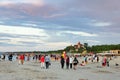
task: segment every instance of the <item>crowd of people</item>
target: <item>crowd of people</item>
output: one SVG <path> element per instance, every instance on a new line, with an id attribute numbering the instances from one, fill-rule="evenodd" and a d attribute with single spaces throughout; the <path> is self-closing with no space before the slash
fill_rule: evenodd
<path id="1" fill-rule="evenodd" d="M 89 61 L 93 62 L 97 61 L 95 62 L 100 62 L 99 60 L 99 56 L 98 55 L 86 56 L 88 55 L 84 56 L 81 56 L 85 58 L 81 61 L 78 59 L 78 56 L 72 55 L 68 55 L 66 54 L 68 53 L 64 52 L 60 55 L 54 55 L 40 54 L 41 55 L 36 54 L 32 55 L 32 60 L 37 61 L 41 62 L 40 63 L 41 70 L 42 69 L 49 69 L 49 67 L 51 64 L 51 60 L 60 61 L 61 67 L 61 69 L 65 69 L 64 68 L 68 69 L 72 69 L 76 70 L 78 65 L 83 66 L 87 65 Z M 31 55 L 29 54 L 17 54 L 16 57 L 16 60 L 18 60 L 18 64 L 21 65 L 23 65 L 25 60 L 28 61 L 30 61 L 31 57 Z M 104 67 L 106 66 L 109 67 L 109 61 L 112 59 L 109 57 L 103 56 L 103 58 L 101 62 L 101 65 Z M 13 56 L 14 56 L 16 55 L 11 54 L 7 55 L 7 56 L 9 61 L 12 61 L 13 60 Z M 5 54 L 1 54 L 3 55 L 0 55 L 0 60 L 5 61 L 6 56 Z"/>

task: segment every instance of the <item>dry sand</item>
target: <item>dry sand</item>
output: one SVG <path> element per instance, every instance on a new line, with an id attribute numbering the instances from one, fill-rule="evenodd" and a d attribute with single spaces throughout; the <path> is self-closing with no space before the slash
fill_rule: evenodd
<path id="1" fill-rule="evenodd" d="M 114 58 L 111 62 L 110 60 L 110 67 L 103 67 L 101 66 L 101 62 L 97 63 L 96 62 L 92 63 L 89 63 L 89 64 L 85 66 L 80 66 L 80 64 L 77 68 L 77 70 L 69 69 L 62 69 L 61 70 L 59 61 L 53 61 L 52 60 L 51 65 L 49 69 L 42 69 L 40 68 L 40 64 L 39 62 L 29 61 L 29 62 L 27 61 L 23 64 L 25 65 L 18 65 L 18 61 L 12 61 L 14 62 L 6 61 L 0 61 L 0 80 L 120 80 L 120 57 L 119 57 L 115 59 Z M 119 63 L 119 66 L 115 66 L 116 61 L 117 62 Z"/>

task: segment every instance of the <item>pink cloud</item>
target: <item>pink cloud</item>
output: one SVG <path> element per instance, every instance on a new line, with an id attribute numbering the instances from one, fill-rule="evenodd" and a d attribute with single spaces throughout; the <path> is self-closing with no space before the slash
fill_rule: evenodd
<path id="1" fill-rule="evenodd" d="M 38 6 L 43 6 L 44 4 L 43 0 L 25 0 L 22 2 L 28 4 L 26 3 L 31 4 Z"/>
<path id="2" fill-rule="evenodd" d="M 58 9 L 50 5 L 36 6 L 37 5 L 27 4 L 18 4 L 20 5 L 14 4 L 10 4 L 3 7 L 7 10 L 4 10 L 6 11 L 0 10 L 0 15 L 4 15 L 14 18 L 22 18 L 22 16 L 24 19 L 24 16 L 21 15 L 24 14 L 25 14 L 31 17 L 33 16 L 39 18 L 37 17 L 48 18 L 52 18 L 66 15 L 64 14 L 60 13 L 62 14 L 58 13 L 59 14 L 55 13 L 59 10 Z M 12 16 L 9 16 L 10 15 Z"/>
<path id="3" fill-rule="evenodd" d="M 0 1 L 0 6 L 5 6 L 13 3 L 10 1 L 2 1 L 1 3 Z"/>
<path id="4" fill-rule="evenodd" d="M 43 6 L 44 4 L 43 0 L 16 0 L 18 1 L 14 0 L 4 0 L 0 2 L 0 6 L 5 6 L 17 4 L 29 4 L 37 6 Z"/>

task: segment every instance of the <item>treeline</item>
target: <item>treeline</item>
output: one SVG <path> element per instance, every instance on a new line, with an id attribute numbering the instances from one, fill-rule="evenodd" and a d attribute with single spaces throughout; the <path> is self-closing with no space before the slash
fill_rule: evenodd
<path id="1" fill-rule="evenodd" d="M 100 53 L 104 51 L 116 50 L 120 50 L 120 44 L 115 44 L 117 45 L 114 44 L 110 44 L 112 45 L 95 45 L 91 46 L 85 45 L 85 46 L 78 49 L 77 49 L 73 46 L 68 46 L 64 49 L 63 50 L 51 51 L 45 52 L 48 53 L 62 53 L 64 51 L 72 53 L 82 53 L 83 51 L 87 51 L 89 54 L 89 52 Z"/>
<path id="2" fill-rule="evenodd" d="M 112 50 L 120 50 L 120 44 L 115 45 L 113 44 L 109 45 L 96 45 L 91 47 L 87 47 L 87 51 L 90 52 L 90 51 L 98 53 L 100 52 Z"/>
<path id="3" fill-rule="evenodd" d="M 103 52 L 104 51 L 116 50 L 120 50 L 120 44 L 116 44 L 115 46 L 115 44 L 107 45 L 96 45 L 90 46 L 86 43 L 84 43 L 84 47 L 82 47 L 78 49 L 77 50 L 74 46 L 70 45 L 72 46 L 68 46 L 64 49 L 51 51 L 36 51 L 22 52 L 12 52 L 15 53 L 31 53 L 42 54 L 46 53 L 53 54 L 60 54 L 64 51 L 72 53 L 81 53 L 85 51 L 88 53 L 90 52 L 99 53 Z M 11 53 L 10 51 L 9 53 Z"/>

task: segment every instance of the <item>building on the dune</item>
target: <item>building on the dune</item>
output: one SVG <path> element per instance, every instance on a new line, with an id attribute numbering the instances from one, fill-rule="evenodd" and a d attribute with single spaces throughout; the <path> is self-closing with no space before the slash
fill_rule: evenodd
<path id="1" fill-rule="evenodd" d="M 120 54 L 120 50 L 110 50 L 110 53 Z"/>
<path id="2" fill-rule="evenodd" d="M 77 49 L 84 48 L 84 45 L 79 42 L 75 45 L 74 44 L 74 48 L 76 49 L 77 52 L 79 50 Z"/>

